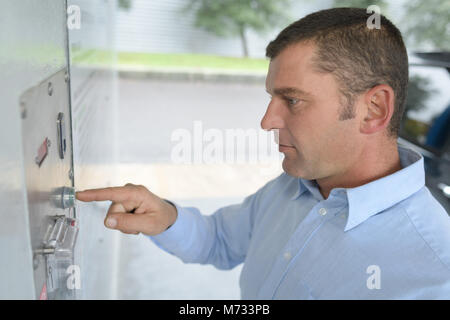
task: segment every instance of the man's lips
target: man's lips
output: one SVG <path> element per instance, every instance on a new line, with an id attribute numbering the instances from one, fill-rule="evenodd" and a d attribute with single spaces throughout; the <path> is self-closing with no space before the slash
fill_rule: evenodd
<path id="1" fill-rule="evenodd" d="M 279 148 L 278 148 L 280 152 L 282 152 L 287 151 L 291 149 L 295 149 L 295 147 L 288 145 L 279 144 Z"/>
<path id="2" fill-rule="evenodd" d="M 291 148 L 295 147 L 291 145 L 279 144 L 280 146 L 289 147 L 293 147 Z"/>

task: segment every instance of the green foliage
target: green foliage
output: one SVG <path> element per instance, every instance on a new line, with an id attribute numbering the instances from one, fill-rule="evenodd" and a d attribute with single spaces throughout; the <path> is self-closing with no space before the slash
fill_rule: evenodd
<path id="1" fill-rule="evenodd" d="M 271 29 L 275 26 L 286 21 L 288 18 L 287 13 L 289 9 L 290 0 L 279 0 L 275 1 L 271 0 L 190 0 L 185 9 L 191 11 L 195 11 L 195 25 L 219 36 L 234 36 L 239 35 L 242 29 L 252 29 L 259 32 L 263 32 Z"/>
<path id="2" fill-rule="evenodd" d="M 386 1 L 382 0 L 335 0 L 334 3 L 334 7 L 350 7 L 363 8 L 367 8 L 372 5 L 376 5 L 381 8 L 380 9 L 382 14 L 387 11 L 388 5 Z"/>
<path id="3" fill-rule="evenodd" d="M 450 1 L 446 0 L 409 0 L 404 2 L 404 13 L 403 18 L 399 21 L 398 26 L 402 32 L 409 47 L 431 50 L 439 50 L 446 51 L 450 50 Z M 372 5 L 376 5 L 380 7 L 381 13 L 392 20 L 389 14 L 388 2 L 384 0 L 334 0 L 334 7 L 353 7 L 366 8 Z"/>
<path id="4" fill-rule="evenodd" d="M 450 50 L 450 1 L 434 0 L 429 0 L 425 1 L 421 0 L 411 0 L 406 2 L 405 8 L 406 14 L 401 24 L 405 26 L 405 34 L 412 45 L 423 48 L 425 46 L 431 47 L 432 50 L 441 50 L 446 51 Z"/>
<path id="5" fill-rule="evenodd" d="M 288 14 L 291 0 L 279 0 L 275 1 L 271 0 L 190 0 L 184 11 L 195 13 L 195 26 L 222 37 L 231 36 L 240 36 L 242 43 L 244 56 L 248 56 L 247 41 L 245 32 L 250 29 L 260 33 L 270 30 L 277 26 L 285 24 L 290 19 Z"/>
<path id="6" fill-rule="evenodd" d="M 117 65 L 122 68 L 133 67 L 138 67 L 143 70 L 149 69 L 164 70 L 189 70 L 202 69 L 222 71 L 236 71 L 239 73 L 247 73 L 266 74 L 268 69 L 269 61 L 263 58 L 247 58 L 227 57 L 215 55 L 197 54 L 180 54 L 158 53 L 132 52 L 117 52 Z M 80 49 L 71 59 L 73 64 L 82 65 L 93 65 L 110 66 L 113 62 L 113 52 L 99 49 Z M 44 55 L 54 51 L 55 49 L 49 48 Z"/>
<path id="7" fill-rule="evenodd" d="M 245 72 L 254 72 L 264 74 L 267 72 L 269 62 L 265 59 L 261 58 L 248 58 L 226 57 L 214 55 L 196 54 L 168 54 L 148 53 L 126 52 L 119 52 L 117 60 L 119 65 L 127 66 L 134 65 L 151 68 L 177 69 L 181 70 L 188 68 L 214 69 L 219 70 L 233 70 Z"/>
<path id="8" fill-rule="evenodd" d="M 402 131 L 408 135 L 409 137 L 419 141 L 425 138 L 426 134 L 427 133 L 429 129 L 429 125 L 420 121 L 408 118 L 404 120 Z"/>
<path id="9" fill-rule="evenodd" d="M 132 0 L 118 0 L 117 5 L 119 8 L 125 10 L 129 10 L 131 8 L 131 4 Z"/>
<path id="10" fill-rule="evenodd" d="M 408 85 L 407 97 L 406 101 L 405 110 L 405 115 L 411 111 L 422 111 L 427 108 L 426 103 L 430 96 L 436 93 L 436 90 L 430 86 L 430 80 L 422 76 L 416 75 L 410 77 Z M 429 128 L 429 125 L 423 122 L 413 119 L 407 117 L 404 122 L 402 131 L 411 137 L 417 140 L 424 139 L 425 135 Z"/>
<path id="11" fill-rule="evenodd" d="M 429 79 L 425 77 L 416 75 L 414 76 L 410 76 L 408 85 L 407 96 L 406 101 L 405 112 L 410 111 L 417 111 L 422 110 L 426 108 L 426 102 L 430 96 L 437 91 L 431 87 Z"/>

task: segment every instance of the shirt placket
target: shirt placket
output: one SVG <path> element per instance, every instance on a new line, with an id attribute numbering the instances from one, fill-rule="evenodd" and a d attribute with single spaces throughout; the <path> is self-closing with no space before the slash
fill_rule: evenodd
<path id="1" fill-rule="evenodd" d="M 288 242 L 278 256 L 274 265 L 266 281 L 260 290 L 258 296 L 259 299 L 273 299 L 279 286 L 282 282 L 287 272 L 292 264 L 297 259 L 313 237 L 316 232 L 328 219 L 332 218 L 330 212 L 324 205 L 323 201 L 319 201 L 310 211 L 305 219 L 301 222 Z"/>

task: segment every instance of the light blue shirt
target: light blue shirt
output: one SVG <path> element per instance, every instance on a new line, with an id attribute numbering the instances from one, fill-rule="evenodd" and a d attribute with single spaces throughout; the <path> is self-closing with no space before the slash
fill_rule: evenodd
<path id="1" fill-rule="evenodd" d="M 355 188 L 334 188 L 326 200 L 321 194 L 315 181 L 292 177 L 285 173 L 270 181 L 255 193 L 245 198 L 243 203 L 220 208 L 211 215 L 202 215 L 198 208 L 176 206 L 178 211 L 177 220 L 169 229 L 158 235 L 150 237 L 160 248 L 178 257 L 186 263 L 212 264 L 220 269 L 230 269 L 244 262 L 240 277 L 241 299 L 450 299 L 450 218 L 445 210 L 432 195 L 424 184 L 425 180 L 423 157 L 414 151 L 398 146 L 402 169 L 392 174 Z"/>

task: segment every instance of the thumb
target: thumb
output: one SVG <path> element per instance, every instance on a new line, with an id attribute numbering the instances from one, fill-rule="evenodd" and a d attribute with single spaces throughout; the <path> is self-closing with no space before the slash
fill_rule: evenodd
<path id="1" fill-rule="evenodd" d="M 105 226 L 111 229 L 115 229 L 127 234 L 138 234 L 143 231 L 144 228 L 148 228 L 149 220 L 147 215 L 143 214 L 119 213 L 109 213 L 105 219 Z"/>

